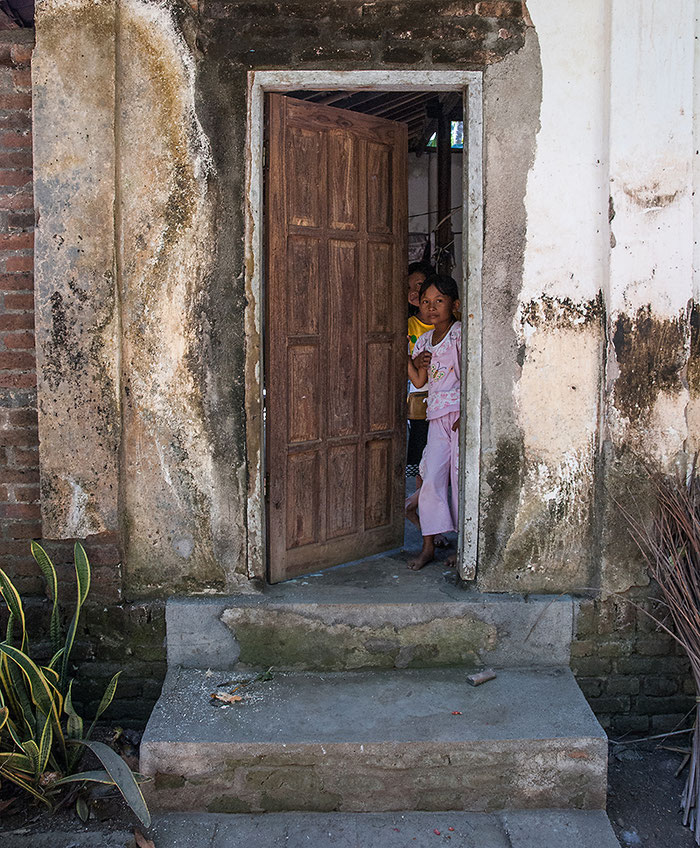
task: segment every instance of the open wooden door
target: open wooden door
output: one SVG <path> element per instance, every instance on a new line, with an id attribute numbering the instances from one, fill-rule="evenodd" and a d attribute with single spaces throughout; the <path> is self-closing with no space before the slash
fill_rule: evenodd
<path id="1" fill-rule="evenodd" d="M 407 132 L 404 125 L 367 115 L 317 105 L 278 95 L 270 95 L 266 197 L 267 278 L 266 297 L 266 418 L 269 572 L 271 583 L 397 547 L 403 542 L 406 345 Z"/>

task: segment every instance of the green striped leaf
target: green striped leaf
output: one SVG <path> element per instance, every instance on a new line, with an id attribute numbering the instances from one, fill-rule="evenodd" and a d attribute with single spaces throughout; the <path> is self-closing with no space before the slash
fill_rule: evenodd
<path id="1" fill-rule="evenodd" d="M 65 742 L 53 693 L 54 689 L 50 685 L 36 664 L 25 654 L 14 647 L 5 643 L 0 643 L 0 654 L 4 654 L 20 668 L 28 683 L 32 700 L 44 715 L 48 715 L 51 719 L 56 739 L 60 740 L 65 759 Z"/>
<path id="2" fill-rule="evenodd" d="M 65 642 L 61 665 L 60 682 L 59 688 L 63 691 L 67 689 L 68 677 L 68 665 L 77 630 L 81 609 L 89 591 L 90 583 L 90 566 L 83 547 L 77 541 L 74 548 L 75 566 L 77 586 L 77 597 L 75 610 L 69 627 Z"/>
<path id="3" fill-rule="evenodd" d="M 61 642 L 60 621 L 58 603 L 58 584 L 56 570 L 50 558 L 42 547 L 37 542 L 32 541 L 30 546 L 32 555 L 37 563 L 48 585 L 50 597 L 53 603 L 50 621 L 50 635 L 53 651 L 55 652 L 59 650 Z"/>
<path id="4" fill-rule="evenodd" d="M 66 728 L 66 734 L 69 739 L 81 739 L 83 735 L 83 720 L 77 713 L 74 708 L 72 702 L 72 691 L 73 681 L 71 681 L 66 696 L 64 707 L 65 712 L 68 717 Z"/>
<path id="5" fill-rule="evenodd" d="M 150 827 L 151 819 L 145 800 L 132 772 L 123 759 L 104 743 L 93 741 L 79 741 L 75 740 L 74 744 L 84 745 L 96 755 L 133 811 L 145 827 Z"/>
<path id="6" fill-rule="evenodd" d="M 32 766 L 32 772 L 35 780 L 37 782 L 41 773 L 40 764 L 40 753 L 39 748 L 34 740 L 27 740 L 22 744 L 22 748 L 30 761 Z"/>
<path id="7" fill-rule="evenodd" d="M 0 731 L 7 722 L 9 717 L 9 708 L 3 705 L 0 709 Z M 0 700 L 1 702 L 1 695 Z"/>
<path id="8" fill-rule="evenodd" d="M 94 718 L 84 739 L 89 739 L 96 723 L 99 718 L 109 706 L 113 699 L 117 686 L 119 677 L 122 673 L 121 671 L 116 673 L 110 681 L 103 695 Z"/>
<path id="9" fill-rule="evenodd" d="M 8 620 L 6 634 L 6 640 L 12 643 L 14 635 L 14 626 L 16 622 L 20 625 L 21 631 L 20 650 L 26 651 L 26 624 L 24 612 L 20 596 L 6 573 L 0 568 L 0 590 L 8 608 L 10 614 Z"/>
<path id="10" fill-rule="evenodd" d="M 76 541 L 74 548 L 74 557 L 76 574 L 78 591 L 78 605 L 82 606 L 86 599 L 90 586 L 90 567 L 86 553 L 82 545 Z"/>
<path id="11" fill-rule="evenodd" d="M 32 762 L 26 754 L 17 752 L 2 752 L 0 755 L 0 775 L 7 770 L 12 769 L 31 775 L 33 774 L 33 767 Z"/>
<path id="12" fill-rule="evenodd" d="M 19 786 L 25 791 L 32 795 L 44 804 L 52 811 L 53 806 L 46 796 L 40 791 L 34 788 L 30 782 L 22 778 L 18 775 L 10 771 L 3 771 L 3 777 Z"/>
<path id="13" fill-rule="evenodd" d="M 41 774 L 45 771 L 50 757 L 53 738 L 53 732 L 50 717 L 45 715 L 43 728 L 40 739 L 39 750 L 39 768 Z"/>
<path id="14" fill-rule="evenodd" d="M 111 785 L 114 785 L 114 781 L 107 771 L 103 770 L 92 770 L 78 773 L 61 778 L 51 783 L 51 788 L 72 783 L 88 781 Z"/>

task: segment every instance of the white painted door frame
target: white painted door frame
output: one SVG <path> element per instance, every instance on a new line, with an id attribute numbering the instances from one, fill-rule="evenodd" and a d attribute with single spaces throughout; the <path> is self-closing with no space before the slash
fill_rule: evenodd
<path id="1" fill-rule="evenodd" d="M 249 576 L 265 579 L 266 573 L 265 526 L 265 465 L 263 407 L 263 380 L 264 370 L 262 336 L 264 313 L 263 169 L 264 97 L 266 93 L 301 90 L 462 91 L 465 123 L 463 166 L 463 256 L 466 262 L 466 294 L 463 298 L 462 393 L 462 425 L 460 429 L 460 545 L 458 555 L 459 574 L 465 579 L 472 579 L 476 572 L 478 537 L 482 353 L 483 172 L 482 147 L 483 126 L 482 101 L 482 73 L 477 71 L 351 71 L 306 70 L 302 71 L 251 71 L 248 75 L 245 205 L 245 288 L 247 301 L 245 311 L 245 396 L 247 475 L 247 567 Z"/>

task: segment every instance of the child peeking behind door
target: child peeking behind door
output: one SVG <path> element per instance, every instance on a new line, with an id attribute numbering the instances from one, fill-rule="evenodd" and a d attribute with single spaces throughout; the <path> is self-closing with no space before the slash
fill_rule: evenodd
<path id="1" fill-rule="evenodd" d="M 457 474 L 459 431 L 461 358 L 461 324 L 454 315 L 459 311 L 459 294 L 457 284 L 451 277 L 436 274 L 428 277 L 421 286 L 419 294 L 421 310 L 434 329 L 423 334 L 416 342 L 409 368 L 409 377 L 416 387 L 428 386 L 427 417 L 429 423 L 428 438 L 421 465 L 422 484 L 419 494 L 418 506 L 423 544 L 419 556 L 408 564 L 410 569 L 418 570 L 434 559 L 434 538 L 436 534 L 455 531 L 458 517 L 458 487 Z M 451 496 L 447 493 L 451 484 Z"/>

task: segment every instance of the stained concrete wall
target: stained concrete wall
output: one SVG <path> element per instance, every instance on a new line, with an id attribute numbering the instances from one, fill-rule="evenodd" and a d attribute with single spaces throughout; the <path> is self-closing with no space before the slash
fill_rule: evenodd
<path id="1" fill-rule="evenodd" d="M 449 0 L 372 4 L 343 0 L 295 3 L 257 2 L 190 4 L 180 0 L 44 0 L 37 5 L 34 95 L 35 157 L 37 176 L 37 318 L 43 535 L 62 538 L 116 530 L 121 534 L 126 596 L 235 591 L 252 576 L 246 561 L 246 491 L 243 363 L 245 354 L 243 229 L 246 74 L 251 67 L 460 67 L 493 63 L 522 46 L 525 30 L 520 2 L 454 4 Z"/>
<path id="2" fill-rule="evenodd" d="M 617 502 L 641 488 L 640 459 L 653 457 L 670 466 L 696 439 L 698 353 L 691 359 L 693 112 L 695 1 L 682 0 L 671 17 L 660 0 L 593 0 L 585 5 L 529 0 L 531 24 L 520 3 L 365 3 L 325 0 L 314 3 L 206 3 L 195 14 L 188 3 L 135 0 L 46 0 L 38 6 L 34 89 L 37 228 L 37 323 L 44 534 L 63 537 L 118 529 L 122 533 L 127 592 L 135 595 L 232 590 L 246 582 L 246 471 L 244 459 L 244 286 L 243 227 L 246 71 L 252 67 L 405 68 L 484 68 L 485 214 L 482 441 L 479 583 L 484 590 L 560 591 L 599 585 L 620 590 L 646 579 L 621 527 Z"/>
<path id="3" fill-rule="evenodd" d="M 240 452 L 243 424 L 235 399 L 237 329 L 231 315 L 236 300 L 223 296 L 221 277 L 216 275 L 216 170 L 208 141 L 196 113 L 196 21 L 188 4 L 160 4 L 128 0 L 48 0 L 37 8 L 34 96 L 36 191 L 38 219 L 36 272 L 43 530 L 46 537 L 61 538 L 120 530 L 124 549 L 124 578 L 128 593 L 143 595 L 165 591 L 223 591 L 235 588 L 244 550 L 243 481 Z"/>
<path id="4" fill-rule="evenodd" d="M 529 46 L 486 72 L 487 202 L 484 435 L 482 538 L 479 582 L 484 589 L 561 590 L 597 586 L 619 591 L 647 580 L 618 505 L 645 509 L 645 462 L 656 461 L 667 469 L 684 456 L 688 434 L 689 395 L 685 377 L 689 342 L 689 306 L 692 296 L 692 127 L 694 2 L 682 2 L 669 17 L 663 3 L 602 0 L 565 8 L 550 0 L 528 2 L 541 59 L 541 102 L 518 66 Z M 531 108 L 524 120 L 525 137 L 507 138 L 503 102 Z M 497 342 L 504 329 L 507 347 L 505 356 Z"/>

